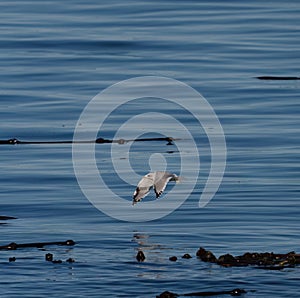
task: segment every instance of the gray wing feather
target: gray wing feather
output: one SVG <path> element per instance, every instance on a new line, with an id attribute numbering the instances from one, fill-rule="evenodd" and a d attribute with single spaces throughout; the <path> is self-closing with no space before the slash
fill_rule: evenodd
<path id="1" fill-rule="evenodd" d="M 153 187 L 156 195 L 156 199 L 157 197 L 158 199 L 165 189 L 169 181 L 177 181 L 178 177 L 174 174 L 168 173 L 170 172 L 156 171 L 158 172 L 149 173 L 142 178 L 138 184 L 136 189 L 133 195 L 133 205 L 142 200 L 145 196 L 149 194 L 151 188 Z"/>
<path id="2" fill-rule="evenodd" d="M 146 196 L 149 194 L 150 190 L 150 188 L 136 188 L 136 189 L 133 196 L 133 204 L 134 204 L 140 201 Z"/>
<path id="3" fill-rule="evenodd" d="M 149 194 L 151 188 L 153 187 L 154 181 L 152 173 L 149 173 L 142 178 L 138 184 L 136 189 L 133 195 L 133 205 L 142 200 L 145 196 Z"/>
<path id="4" fill-rule="evenodd" d="M 156 174 L 154 182 L 154 190 L 156 194 L 156 198 L 157 198 L 162 194 L 166 187 L 168 182 L 173 178 L 173 174 L 172 174 L 168 172 L 156 172 Z"/>

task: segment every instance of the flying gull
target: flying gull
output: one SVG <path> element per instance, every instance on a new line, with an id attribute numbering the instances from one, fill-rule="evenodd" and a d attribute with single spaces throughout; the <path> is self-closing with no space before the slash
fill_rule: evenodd
<path id="1" fill-rule="evenodd" d="M 151 188 L 153 187 L 154 191 L 156 195 L 156 199 L 157 197 L 158 199 L 163 192 L 166 187 L 166 186 L 169 181 L 173 181 L 177 182 L 179 181 L 179 177 L 175 174 L 173 174 L 169 172 L 159 171 L 155 171 L 157 172 L 151 172 L 147 174 L 142 178 L 138 184 L 136 189 L 133 195 L 133 205 L 142 200 L 145 196 L 149 194 Z"/>

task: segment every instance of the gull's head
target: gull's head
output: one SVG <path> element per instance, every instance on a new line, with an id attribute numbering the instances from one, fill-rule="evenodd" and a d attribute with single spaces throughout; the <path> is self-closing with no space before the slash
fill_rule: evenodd
<path id="1" fill-rule="evenodd" d="M 145 178 L 154 179 L 155 177 L 156 172 L 155 174 L 155 172 L 151 172 L 149 173 L 144 176 Z"/>
<path id="2" fill-rule="evenodd" d="M 181 177 L 176 175 L 177 174 L 172 174 L 172 178 L 169 180 L 174 181 L 177 183 L 180 183 L 181 181 Z"/>

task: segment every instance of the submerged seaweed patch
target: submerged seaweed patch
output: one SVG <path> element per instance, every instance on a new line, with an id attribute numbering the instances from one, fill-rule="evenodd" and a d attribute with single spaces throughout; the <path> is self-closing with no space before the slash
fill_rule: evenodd
<path id="1" fill-rule="evenodd" d="M 275 270 L 279 270 L 293 267 L 300 264 L 300 255 L 293 251 L 285 254 L 281 254 L 270 252 L 259 253 L 257 252 L 247 252 L 242 255 L 236 256 L 227 253 L 227 254 L 222 255 L 217 259 L 212 252 L 201 247 L 196 254 L 198 258 L 205 262 L 215 263 L 221 266 L 226 267 L 236 267 L 247 266 L 251 265 L 258 269 Z"/>

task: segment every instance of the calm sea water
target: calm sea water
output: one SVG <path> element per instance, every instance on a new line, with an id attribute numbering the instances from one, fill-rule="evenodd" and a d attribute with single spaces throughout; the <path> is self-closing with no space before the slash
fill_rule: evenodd
<path id="1" fill-rule="evenodd" d="M 77 243 L 74 247 L 48 247 L 44 249 L 25 249 L 14 251 L 1 251 L 0 258 L 1 267 L 0 280 L 1 293 L 6 297 L 152 297 L 166 290 L 180 293 L 200 291 L 225 290 L 239 287 L 249 291 L 245 297 L 299 297 L 299 268 L 277 271 L 262 271 L 251 268 L 222 268 L 204 263 L 196 259 L 195 254 L 200 246 L 210 249 L 218 256 L 225 253 L 240 254 L 249 251 L 299 252 L 300 233 L 299 170 L 300 85 L 299 81 L 259 81 L 253 77 L 263 75 L 299 76 L 300 56 L 300 5 L 298 1 L 250 1 L 176 1 L 163 3 L 159 1 L 1 1 L 0 6 L 0 87 L 1 139 L 16 138 L 24 141 L 71 140 L 77 120 L 87 103 L 99 92 L 114 83 L 137 76 L 152 75 L 171 77 L 190 85 L 202 94 L 213 107 L 219 118 L 225 132 L 228 152 L 226 173 L 219 191 L 209 205 L 202 209 L 196 207 L 203 185 L 202 179 L 197 188 L 183 206 L 165 218 L 147 223 L 128 223 L 115 220 L 97 210 L 80 191 L 73 169 L 71 145 L 31 145 L 1 146 L 1 210 L 0 214 L 19 218 L 1 226 L 0 244 L 74 239 Z M 158 142 L 133 145 L 135 167 L 142 176 L 145 162 L 144 157 L 156 152 L 164 153 L 171 163 L 175 154 L 166 153 L 171 147 Z M 53 252 L 55 259 L 75 258 L 75 263 L 52 264 L 43 260 L 46 252 Z M 115 175 L 108 156 L 101 158 L 109 180 L 114 181 Z M 130 197 L 134 189 L 130 185 L 114 182 L 117 191 Z M 146 253 L 145 263 L 137 263 L 134 257 L 140 248 Z M 99 145 L 96 150 L 110 151 L 110 145 Z M 179 257 L 188 252 L 194 257 L 188 261 Z M 180 260 L 174 264 L 167 259 L 174 254 Z M 17 257 L 17 262 L 9 263 L 8 257 Z M 108 130 L 103 137 L 114 138 Z M 138 105 L 135 112 L 142 112 L 142 108 Z M 207 167 L 208 160 L 204 158 L 203 165 Z"/>

